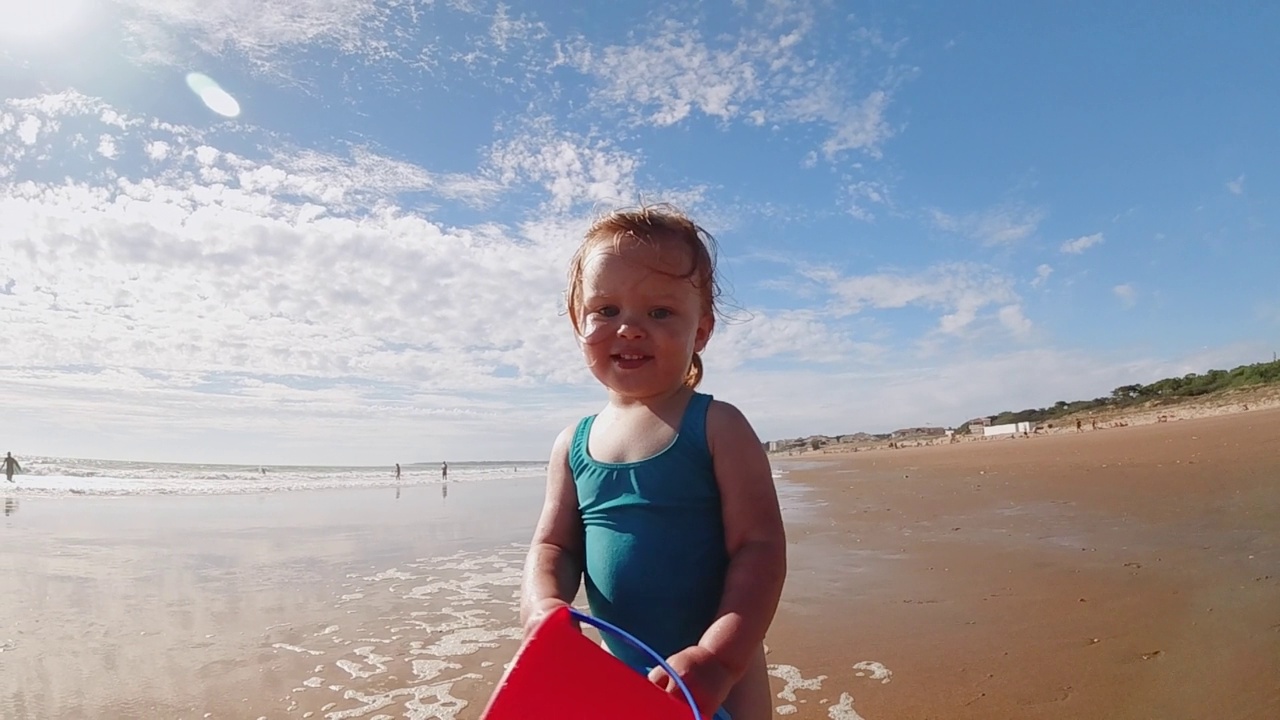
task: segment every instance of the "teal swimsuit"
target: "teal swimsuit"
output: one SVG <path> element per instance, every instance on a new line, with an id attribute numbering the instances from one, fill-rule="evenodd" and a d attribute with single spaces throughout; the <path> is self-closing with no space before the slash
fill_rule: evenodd
<path id="1" fill-rule="evenodd" d="M 592 614 L 627 630 L 666 658 L 696 643 L 714 620 L 721 597 L 728 564 L 719 492 L 706 435 L 706 416 L 711 396 L 694 392 L 688 403 L 677 434 L 670 446 L 648 459 L 630 463 L 603 463 L 590 458 L 587 441 L 595 416 L 586 417 L 577 426 L 569 458 L 585 534 L 585 587 Z M 605 638 L 611 653 L 638 670 L 645 671 L 654 664 L 650 658 L 613 638 Z"/>

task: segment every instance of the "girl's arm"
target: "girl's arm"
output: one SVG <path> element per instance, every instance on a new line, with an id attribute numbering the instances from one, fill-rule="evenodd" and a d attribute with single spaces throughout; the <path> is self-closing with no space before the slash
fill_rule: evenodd
<path id="1" fill-rule="evenodd" d="M 730 559 L 716 619 L 700 639 L 699 644 L 674 655 L 670 664 L 690 683 L 703 710 L 714 710 L 742 677 L 754 655 L 758 652 L 777 608 L 786 574 L 786 537 L 768 459 L 757 436 L 747 419 L 731 404 L 714 401 L 707 412 L 707 435 L 720 494 L 726 547 Z M 650 677 L 670 691 L 675 691 L 658 669 Z"/>
<path id="2" fill-rule="evenodd" d="M 574 428 L 569 426 L 558 436 L 551 451 L 544 504 L 531 543 L 524 570 L 521 597 L 521 620 L 526 631 L 545 614 L 561 606 L 569 605 L 577 594 L 583 570 L 583 535 L 576 491 L 568 462 L 569 448 L 572 441 Z"/>

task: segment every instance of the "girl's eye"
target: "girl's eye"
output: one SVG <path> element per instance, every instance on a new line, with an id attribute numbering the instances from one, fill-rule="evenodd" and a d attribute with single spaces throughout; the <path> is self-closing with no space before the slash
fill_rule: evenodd
<path id="1" fill-rule="evenodd" d="M 594 313 L 603 317 L 609 318 L 618 315 L 619 311 L 616 306 L 603 306 L 595 310 Z"/>
<path id="2" fill-rule="evenodd" d="M 657 320 L 665 319 L 671 316 L 672 312 L 666 308 L 657 308 L 650 311 L 649 315 L 654 319 L 659 319 Z"/>

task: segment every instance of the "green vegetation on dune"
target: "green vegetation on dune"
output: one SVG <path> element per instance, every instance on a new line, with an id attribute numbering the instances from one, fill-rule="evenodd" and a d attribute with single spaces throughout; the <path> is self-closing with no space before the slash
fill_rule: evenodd
<path id="1" fill-rule="evenodd" d="M 1280 383 L 1280 360 L 1241 366 L 1229 371 L 1215 369 L 1202 374 L 1191 373 L 1182 377 L 1167 378 L 1145 385 L 1135 384 L 1118 387 L 1108 396 L 1091 400 L 1059 401 L 1051 407 L 1018 411 L 1005 411 L 993 417 L 992 424 L 1048 421 L 1083 412 L 1122 409 L 1148 403 L 1171 403 L 1190 398 L 1237 389 Z"/>

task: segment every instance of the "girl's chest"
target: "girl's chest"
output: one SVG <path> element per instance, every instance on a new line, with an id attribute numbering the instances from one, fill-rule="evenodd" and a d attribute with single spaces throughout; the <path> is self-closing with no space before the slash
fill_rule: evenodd
<path id="1" fill-rule="evenodd" d="M 634 463 L 658 456 L 675 442 L 678 432 L 677 426 L 656 416 L 611 416 L 601 415 L 593 422 L 587 441 L 588 454 L 596 461 L 606 463 Z"/>

